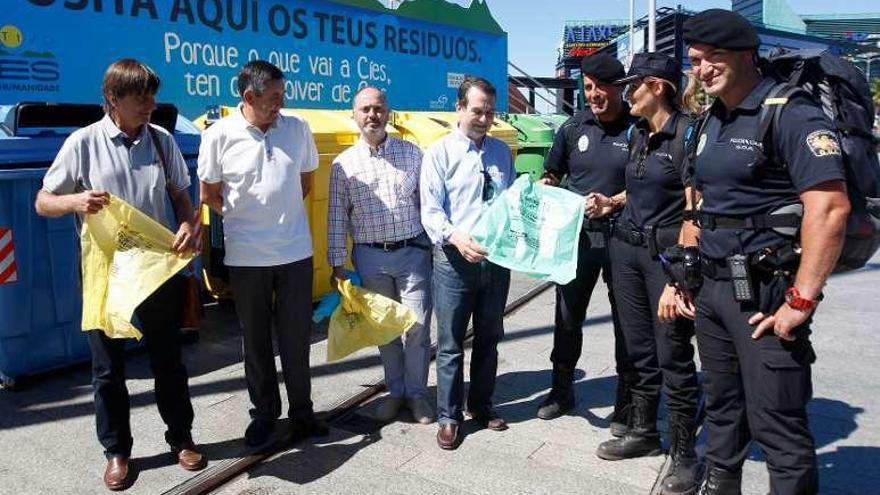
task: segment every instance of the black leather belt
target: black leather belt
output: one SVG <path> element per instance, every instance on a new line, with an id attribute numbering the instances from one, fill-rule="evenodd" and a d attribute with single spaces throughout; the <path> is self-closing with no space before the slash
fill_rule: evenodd
<path id="1" fill-rule="evenodd" d="M 650 232 L 639 229 L 631 229 L 623 225 L 615 224 L 612 233 L 615 238 L 634 246 L 641 247 L 647 247 L 649 244 L 649 240 Z"/>
<path id="2" fill-rule="evenodd" d="M 703 257 L 705 258 L 701 258 L 702 266 L 702 274 L 707 277 L 714 280 L 727 280 L 731 279 L 731 271 L 725 259 L 713 259 Z"/>
<path id="3" fill-rule="evenodd" d="M 431 248 L 425 245 L 420 244 L 416 241 L 420 238 L 418 236 L 413 238 L 396 241 L 384 242 L 380 242 L 358 243 L 361 245 L 385 251 L 394 251 L 408 246 L 428 250 Z"/>
<path id="4" fill-rule="evenodd" d="M 612 224 L 606 219 L 585 219 L 582 226 L 582 230 L 593 232 L 609 233 L 609 230 Z"/>

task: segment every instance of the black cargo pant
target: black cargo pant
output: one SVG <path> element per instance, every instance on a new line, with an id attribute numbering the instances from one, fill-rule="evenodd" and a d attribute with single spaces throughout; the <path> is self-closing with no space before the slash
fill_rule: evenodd
<path id="1" fill-rule="evenodd" d="M 775 495 L 792 494 L 805 495 L 818 493 L 818 476 L 814 442 L 808 427 L 806 407 L 812 395 L 811 364 L 815 358 L 809 339 L 809 321 L 797 331 L 798 338 L 793 342 L 782 341 L 770 331 L 757 341 L 750 337 L 755 328 L 747 321 L 757 310 L 756 304 L 735 302 L 731 280 L 704 277 L 704 282 L 696 299 L 696 332 L 704 379 L 703 385 L 706 397 L 706 413 L 705 426 L 708 431 L 706 458 L 712 464 L 730 470 L 740 469 L 749 452 L 751 440 L 757 441 L 765 454 L 770 476 L 770 494 Z M 758 292 L 762 290 L 761 282 L 755 280 Z"/>
<path id="2" fill-rule="evenodd" d="M 182 362 L 179 331 L 184 293 L 184 279 L 180 276 L 173 276 L 135 309 L 135 313 L 140 322 L 144 345 L 148 354 L 153 375 L 157 406 L 167 429 L 165 436 L 169 445 L 174 446 L 190 441 L 193 413 L 188 387 L 188 373 Z M 100 329 L 87 332 L 92 356 L 92 382 L 94 390 L 97 435 L 107 458 L 115 456 L 130 457 L 133 443 L 130 425 L 130 404 L 128 391 L 125 382 L 125 353 L 126 339 L 109 339 Z"/>
<path id="3" fill-rule="evenodd" d="M 612 277 L 608 255 L 607 236 L 601 232 L 587 231 L 586 229 L 581 232 L 579 243 L 578 262 L 576 278 L 567 284 L 556 286 L 556 298 L 554 340 L 551 358 L 555 370 L 565 373 L 573 373 L 582 351 L 583 339 L 583 325 L 590 300 L 600 274 L 608 289 L 608 297 L 610 301 L 615 339 L 615 356 L 616 370 L 619 376 L 632 373 L 633 369 L 628 357 L 625 340 L 622 334 L 612 286 Z"/>
<path id="4" fill-rule="evenodd" d="M 694 332 L 693 321 L 678 317 L 673 323 L 660 323 L 657 313 L 659 300 L 667 281 L 660 262 L 652 256 L 648 246 L 635 246 L 614 237 L 610 244 L 610 254 L 613 277 L 613 290 L 627 350 L 638 377 L 632 388 L 632 393 L 645 398 L 651 403 L 657 404 L 662 384 L 666 396 L 669 413 L 691 419 L 695 418 L 698 395 L 698 384 L 694 359 L 694 348 L 691 342 Z"/>
<path id="5" fill-rule="evenodd" d="M 229 267 L 235 305 L 242 332 L 245 375 L 252 407 L 250 414 L 253 419 L 274 420 L 281 416 L 281 403 L 272 342 L 272 328 L 274 323 L 285 386 L 287 391 L 289 408 L 288 415 L 291 419 L 305 419 L 312 416 L 309 351 L 312 328 L 311 314 L 313 269 L 313 259 L 309 258 L 284 265 L 260 267 Z"/>

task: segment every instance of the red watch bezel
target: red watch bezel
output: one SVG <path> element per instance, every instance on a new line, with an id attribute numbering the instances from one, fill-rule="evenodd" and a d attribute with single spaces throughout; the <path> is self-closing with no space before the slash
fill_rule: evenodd
<path id="1" fill-rule="evenodd" d="M 788 306 L 796 310 L 803 311 L 808 311 L 814 309 L 818 304 L 819 300 L 813 300 L 802 297 L 799 291 L 796 287 L 793 286 L 786 290 L 785 297 L 785 301 Z"/>

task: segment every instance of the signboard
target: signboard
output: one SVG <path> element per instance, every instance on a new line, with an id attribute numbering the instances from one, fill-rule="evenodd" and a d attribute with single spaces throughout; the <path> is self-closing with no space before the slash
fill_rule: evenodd
<path id="1" fill-rule="evenodd" d="M 465 74 L 479 75 L 491 80 L 498 90 L 497 108 L 507 109 L 507 34 L 462 28 L 324 0 L 13 0 L 0 19 L 0 103 L 7 104 L 21 101 L 100 102 L 103 71 L 115 60 L 129 57 L 139 59 L 153 68 L 162 80 L 158 101 L 176 103 L 182 114 L 193 119 L 212 105 L 235 105 L 240 99 L 236 85 L 238 72 L 249 60 L 268 60 L 285 72 L 287 106 L 302 108 L 350 108 L 354 92 L 366 84 L 387 90 L 392 105 L 399 110 L 453 110 L 458 85 Z"/>
<path id="2" fill-rule="evenodd" d="M 576 24 L 572 22 L 565 24 L 563 44 L 563 58 L 572 57 L 581 57 L 589 55 L 606 46 L 618 36 L 628 31 L 629 27 L 628 24 L 608 23 L 603 23 L 599 22 L 595 23 Z"/>

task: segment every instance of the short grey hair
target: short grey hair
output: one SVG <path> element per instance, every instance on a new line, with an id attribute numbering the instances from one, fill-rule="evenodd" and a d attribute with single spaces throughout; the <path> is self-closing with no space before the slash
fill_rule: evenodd
<path id="1" fill-rule="evenodd" d="M 238 77 L 237 84 L 239 94 L 243 96 L 247 90 L 251 90 L 258 96 L 262 95 L 265 90 L 268 83 L 285 79 L 284 78 L 283 72 L 276 66 L 268 62 L 260 60 L 254 60 L 246 64 L 242 69 Z"/>

